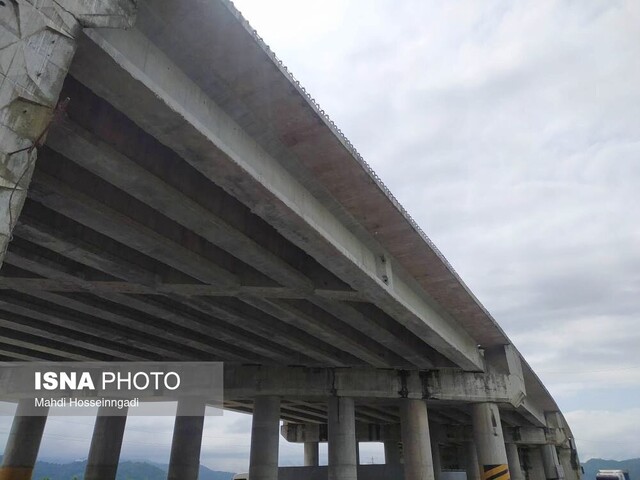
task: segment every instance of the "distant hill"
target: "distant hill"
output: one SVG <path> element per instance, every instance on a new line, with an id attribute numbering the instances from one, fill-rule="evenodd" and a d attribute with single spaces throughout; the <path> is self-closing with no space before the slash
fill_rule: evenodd
<path id="1" fill-rule="evenodd" d="M 35 480 L 41 480 L 45 479 L 54 480 L 83 480 L 83 476 L 86 465 L 86 461 L 79 461 L 63 464 L 37 461 L 32 479 Z M 119 465 L 117 476 L 117 480 L 166 480 L 167 476 L 167 466 L 161 465 L 156 465 L 146 462 L 123 461 Z M 199 480 L 231 480 L 234 474 L 230 472 L 213 471 L 204 466 L 200 466 L 200 471 Z"/>
<path id="2" fill-rule="evenodd" d="M 585 473 L 585 480 L 594 480 L 596 476 L 597 471 L 601 469 L 620 469 L 629 471 L 630 480 L 640 480 L 640 458 L 639 458 L 620 461 L 599 459 L 592 459 L 581 465 L 583 465 Z"/>

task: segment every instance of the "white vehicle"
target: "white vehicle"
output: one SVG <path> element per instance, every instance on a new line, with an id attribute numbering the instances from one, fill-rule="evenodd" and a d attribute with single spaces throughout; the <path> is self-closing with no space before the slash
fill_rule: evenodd
<path id="1" fill-rule="evenodd" d="M 627 470 L 599 470 L 596 476 L 596 480 L 630 480 L 629 474 Z"/>
<path id="2" fill-rule="evenodd" d="M 248 473 L 240 473 L 235 475 L 234 474 L 233 480 L 248 480 L 249 478 L 249 477 Z"/>

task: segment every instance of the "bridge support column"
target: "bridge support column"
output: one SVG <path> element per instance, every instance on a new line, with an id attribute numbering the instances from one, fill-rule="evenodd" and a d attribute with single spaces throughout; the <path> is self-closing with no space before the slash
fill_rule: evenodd
<path id="1" fill-rule="evenodd" d="M 356 446 L 354 399 L 346 397 L 332 397 L 329 399 L 328 418 L 328 451 L 329 457 L 328 476 L 328 480 L 357 480 L 357 469 Z"/>
<path id="2" fill-rule="evenodd" d="M 439 436 L 438 428 L 441 428 L 434 424 L 430 425 L 431 441 L 431 452 L 432 456 L 433 468 L 434 479 L 437 480 L 441 479 L 442 466 L 441 457 L 440 446 L 437 440 Z"/>
<path id="3" fill-rule="evenodd" d="M 506 446 L 507 456 L 509 469 L 511 480 L 525 480 L 524 473 L 521 466 L 520 458 L 517 444 L 507 443 Z"/>
<path id="4" fill-rule="evenodd" d="M 559 448 L 558 451 L 558 458 L 564 474 L 565 480 L 580 480 L 581 474 L 579 463 L 577 460 L 577 455 L 574 450 L 566 448 Z M 572 461 L 572 456 L 576 455 L 575 466 L 574 465 L 574 461 Z"/>
<path id="5" fill-rule="evenodd" d="M 47 128 L 52 119 L 61 89 L 76 48 L 75 38 L 81 33 L 82 27 L 123 27 L 132 25 L 135 17 L 135 0 L 106 0 L 99 2 L 66 2 L 64 9 L 55 1 L 32 2 L 24 0 L 2 2 L 0 10 L 3 20 L 0 24 L 0 47 L 3 51 L 3 62 L 7 67 L 7 71 L 0 71 L 0 267 L 14 228 L 24 203 L 37 156 L 37 150 L 46 137 Z"/>
<path id="6" fill-rule="evenodd" d="M 490 477 L 493 480 L 509 480 L 509 470 L 507 456 L 498 406 L 493 403 L 477 403 L 472 406 L 472 418 L 474 439 L 476 446 L 481 476 L 483 480 L 488 480 Z"/>
<path id="7" fill-rule="evenodd" d="M 204 401 L 199 400 L 183 399 L 178 402 L 173 434 L 168 475 L 168 480 L 197 480 L 199 472 L 201 447 L 204 421 L 204 416 L 206 405 Z"/>
<path id="8" fill-rule="evenodd" d="M 127 417 L 127 410 L 105 407 L 101 407 L 98 411 L 95 424 L 86 468 L 84 478 L 86 480 L 115 480 L 120 456 Z"/>
<path id="9" fill-rule="evenodd" d="M 250 459 L 249 478 L 253 480 L 277 480 L 278 474 L 279 432 L 280 408 L 280 398 L 276 396 L 257 396 L 254 401 L 254 405 L 252 425 Z"/>
<path id="10" fill-rule="evenodd" d="M 388 440 L 384 442 L 384 446 L 385 462 L 388 465 L 398 465 L 402 463 L 401 456 L 400 443 L 395 440 Z"/>
<path id="11" fill-rule="evenodd" d="M 425 401 L 418 399 L 400 399 L 401 434 L 403 446 L 404 468 L 405 480 L 434 480 L 434 464 L 432 456 L 427 407 Z"/>
<path id="12" fill-rule="evenodd" d="M 19 401 L 7 442 L 0 471 L 0 480 L 30 480 L 40 446 L 49 408 L 42 408 L 34 407 L 32 399 Z"/>
<path id="13" fill-rule="evenodd" d="M 547 444 L 541 447 L 545 476 L 547 480 L 564 480 L 564 475 L 562 467 L 560 465 L 556 449 L 556 446 Z"/>
<path id="14" fill-rule="evenodd" d="M 476 447 L 475 443 L 473 441 L 465 442 L 465 455 L 467 480 L 481 480 L 481 478 L 478 459 Z"/>
<path id="15" fill-rule="evenodd" d="M 319 442 L 304 442 L 304 466 L 319 466 Z"/>
<path id="16" fill-rule="evenodd" d="M 525 454 L 527 470 L 526 473 L 527 480 L 546 480 L 542 455 L 541 449 L 538 447 L 533 447 L 525 450 Z"/>

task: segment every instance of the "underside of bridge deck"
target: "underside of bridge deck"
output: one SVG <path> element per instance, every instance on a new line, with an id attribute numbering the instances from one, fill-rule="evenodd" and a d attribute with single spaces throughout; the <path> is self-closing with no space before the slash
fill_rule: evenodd
<path id="1" fill-rule="evenodd" d="M 0 240 L 0 328 L 0 361 L 135 361 L 225 361 L 225 408 L 254 414 L 256 436 L 271 444 L 279 418 L 287 422 L 282 433 L 291 441 L 333 441 L 331 456 L 342 480 L 355 473 L 353 444 L 357 439 L 421 445 L 410 453 L 413 480 L 436 465 L 425 451 L 429 444 L 428 420 L 434 425 L 435 457 L 439 463 L 438 442 L 463 446 L 493 430 L 492 449 L 477 451 L 481 462 L 507 468 L 505 443 L 569 447 L 565 421 L 549 422 L 559 407 L 495 321 L 353 147 L 226 0 L 205 2 L 112 0 L 114 4 L 83 2 L 34 2 L 11 1 L 11 21 L 0 23 L 0 30 L 27 51 L 47 45 L 48 55 L 34 57 L 52 83 L 45 89 L 31 57 L 16 54 L 12 66 L 18 73 L 0 85 L 1 107 Z M 255 478 L 272 478 L 277 469 L 272 444 L 265 451 L 252 450 Z M 190 465 L 175 464 L 175 479 L 197 468 L 196 440 Z M 180 416 L 176 424 L 177 445 L 194 425 Z M 100 419 L 98 431 L 123 430 L 124 424 Z M 32 427 L 17 414 L 15 439 Z M 36 86 L 46 93 L 46 102 L 34 108 Z M 110 7 L 98 15 L 70 9 Z M 35 42 L 29 37 L 55 35 L 63 39 Z M 509 448 L 510 461 L 518 464 L 518 449 Z M 95 452 L 106 451 L 97 434 Z M 546 462 L 559 463 L 549 449 Z"/>

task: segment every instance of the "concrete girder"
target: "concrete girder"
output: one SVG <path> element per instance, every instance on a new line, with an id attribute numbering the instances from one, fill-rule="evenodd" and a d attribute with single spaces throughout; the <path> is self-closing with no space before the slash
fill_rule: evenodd
<path id="1" fill-rule="evenodd" d="M 264 298 L 285 299 L 305 299 L 307 296 L 286 287 L 253 286 L 245 285 L 234 287 L 222 287 L 210 285 L 183 283 L 157 283 L 153 286 L 120 281 L 90 281 L 88 283 L 93 291 L 132 294 L 165 294 L 189 297 L 193 296 L 210 297 L 256 296 Z M 11 277 L 0 277 L 0 290 L 22 289 L 55 292 L 85 292 L 85 289 L 72 282 L 65 282 L 47 279 Z M 358 294 L 345 293 L 333 290 L 321 289 L 314 289 L 314 295 L 333 300 L 359 301 Z M 14 236 L 29 240 L 35 236 L 30 231 L 33 226 L 19 223 L 14 230 Z M 37 239 L 34 243 L 39 244 Z"/>
<path id="2" fill-rule="evenodd" d="M 539 446 L 551 444 L 561 448 L 568 448 L 566 443 L 560 439 L 563 434 L 549 436 L 546 429 L 537 427 L 524 427 L 517 429 L 503 427 L 503 432 L 505 443 L 509 444 L 513 443 L 519 446 Z M 321 441 L 326 441 L 326 428 L 321 424 L 295 423 L 286 423 L 282 426 L 281 433 L 286 440 L 292 443 L 299 443 Z M 400 430 L 399 423 L 385 424 L 374 424 L 358 423 L 356 427 L 356 434 L 359 442 L 373 442 L 396 441 L 400 440 Z M 432 439 L 444 445 L 453 444 L 463 444 L 474 440 L 471 425 L 439 425 L 438 431 L 431 434 Z M 514 431 L 520 430 L 521 434 Z"/>
<path id="3" fill-rule="evenodd" d="M 484 401 L 508 403 L 519 397 L 519 391 L 511 386 L 509 376 L 496 373 L 485 374 L 457 371 L 444 371 L 427 372 L 386 369 L 360 368 L 331 368 L 278 367 L 244 366 L 228 365 L 225 371 L 225 391 L 228 398 L 237 398 L 250 397 L 257 394 L 270 395 L 278 395 L 289 398 L 321 398 L 337 394 L 352 397 L 397 399 L 403 397 L 418 399 L 426 398 L 455 402 Z"/>
<path id="4" fill-rule="evenodd" d="M 72 189 L 64 183 L 39 169 L 34 176 L 30 191 L 30 196 L 58 212 L 68 216 L 89 228 L 125 244 L 134 245 L 136 249 L 208 283 L 216 282 L 216 275 L 204 259 L 178 244 L 172 242 L 145 226 L 138 223 L 90 197 Z M 258 332 L 267 339 L 281 343 L 286 347 L 305 354 L 322 362 L 340 365 L 341 357 L 338 350 L 319 342 L 312 336 L 301 330 L 297 331 L 288 326 L 283 329 L 280 321 L 267 316 L 261 317 L 259 321 L 247 316 L 245 312 L 234 313 L 227 308 L 217 306 L 204 299 L 200 300 L 192 299 L 186 303 L 195 309 L 252 332 Z M 82 263 L 89 262 L 88 257 L 73 258 Z M 64 255 L 73 255 L 76 250 L 68 250 Z"/>
<path id="5" fill-rule="evenodd" d="M 315 318 L 324 312 L 309 316 L 304 313 L 304 305 L 292 311 L 292 307 L 276 299 L 267 300 L 245 293 L 240 298 L 245 302 L 346 351 L 375 366 L 397 366 L 413 364 L 421 368 L 432 367 L 433 363 L 425 354 L 424 344 L 403 328 L 385 328 L 364 318 L 348 307 L 322 299 L 312 300 L 314 287 L 310 280 L 233 226 L 148 171 L 81 127 L 71 122 L 53 127 L 49 137 L 48 146 L 70 160 L 149 206 L 155 209 L 241 260 L 257 269 L 280 284 L 292 289 L 304 298 L 308 298 L 325 311 L 329 308 L 334 312 L 342 313 L 340 320 L 332 315 L 324 315 L 324 320 L 320 322 Z M 228 273 L 219 271 L 214 275 L 226 285 L 236 285 L 238 280 Z M 379 354 L 381 347 L 388 347 L 388 354 Z M 401 359 L 408 356 L 410 360 Z"/>
<path id="6" fill-rule="evenodd" d="M 248 355 L 260 360 L 261 356 L 254 356 L 251 352 L 241 353 L 225 344 L 212 338 L 205 340 L 201 334 L 213 335 L 212 329 L 200 325 L 200 332 L 177 328 L 166 329 L 154 322 L 143 321 L 138 314 L 134 315 L 117 309 L 114 304 L 126 305 L 141 301 L 129 296 L 117 294 L 100 294 L 92 292 L 96 298 L 84 297 L 79 301 L 72 297 L 36 292 L 27 292 L 31 295 L 35 295 L 48 301 L 52 299 L 66 308 L 70 308 L 92 316 L 105 319 L 118 325 L 147 335 L 152 334 L 161 339 L 169 339 L 179 343 L 173 347 L 183 349 L 188 346 L 209 354 L 209 358 L 227 359 L 232 358 L 238 361 L 246 361 Z M 61 278 L 68 281 L 82 282 L 81 278 L 64 272 L 64 267 L 58 264 L 52 265 L 54 261 L 50 259 L 31 259 L 26 252 L 16 253 L 17 245 L 12 245 L 11 250 L 7 253 L 6 262 L 31 272 L 51 278 Z M 106 301 L 112 303 L 110 305 L 99 302 Z M 168 358 L 176 358 L 170 353 Z M 89 322 L 96 322 L 93 318 Z"/>
<path id="7" fill-rule="evenodd" d="M 2 19 L 0 26 L 5 69 L 0 72 L 0 245 L 0 266 L 26 197 L 27 190 L 37 157 L 37 149 L 43 141 L 54 114 L 60 91 L 76 48 L 76 39 L 80 34 L 83 27 L 131 27 L 135 19 L 137 3 L 133 0 L 107 0 L 99 2 L 84 0 L 42 0 L 38 1 L 12 0 L 1 5 Z"/>
<path id="8" fill-rule="evenodd" d="M 193 255 L 178 245 L 173 244 L 163 247 L 167 240 L 142 226 L 138 226 L 131 220 L 88 197 L 73 191 L 61 182 L 38 171 L 33 180 L 30 195 L 45 202 L 51 207 L 62 213 L 72 216 L 77 221 L 106 235 L 114 236 L 126 244 L 127 239 L 126 234 L 138 235 L 136 239 L 146 245 L 138 245 L 147 254 L 158 256 L 158 251 L 167 250 L 163 259 L 169 258 L 173 250 L 178 260 L 185 260 L 181 267 L 192 273 L 191 264 L 179 255 L 183 250 L 186 255 Z M 288 328 L 284 331 L 276 320 L 264 316 L 258 322 L 243 312 L 235 312 L 231 309 L 217 306 L 204 299 L 189 298 L 171 294 L 164 294 L 187 306 L 208 316 L 213 316 L 225 324 L 218 324 L 216 333 L 221 338 L 225 338 L 227 331 L 232 338 L 231 343 L 238 343 L 239 329 L 246 330 L 242 335 L 255 336 L 255 332 L 264 338 L 259 342 L 252 342 L 257 348 L 256 352 L 262 350 L 261 345 L 269 345 L 272 341 L 294 351 L 301 352 L 319 361 L 334 364 L 342 359 L 338 350 L 321 344 L 304 332 L 297 333 Z M 101 262 L 92 254 L 93 248 L 86 245 L 76 239 L 61 238 L 57 231 L 39 229 L 40 244 L 80 263 L 116 276 L 121 274 L 126 265 L 122 260 L 118 260 L 119 268 L 111 268 L 117 257 L 112 257 L 109 263 Z M 108 295 L 113 301 L 129 303 L 133 301 L 132 297 L 93 290 L 91 283 L 83 280 L 80 284 L 74 279 L 67 280 L 97 295 Z M 195 259 L 193 268 L 207 268 L 205 258 L 196 266 L 199 260 Z M 163 318 L 176 314 L 153 312 Z M 151 306 L 139 304 L 142 312 L 146 311 Z M 37 228 L 34 223 L 29 223 L 31 229 Z M 145 277 L 151 276 L 151 272 L 145 272 Z M 33 235 L 28 240 L 38 240 Z M 136 277 L 127 277 L 134 281 Z M 305 361 L 301 358 L 297 363 Z M 58 276 L 59 280 L 66 281 Z"/>
<path id="9" fill-rule="evenodd" d="M 379 274 L 380 258 L 387 258 L 384 251 L 376 251 L 354 235 L 293 178 L 275 159 L 267 154 L 229 119 L 213 102 L 140 32 L 132 31 L 124 35 L 112 35 L 89 31 L 92 42 L 85 42 L 74 64 L 74 75 L 159 140 L 174 150 L 204 175 L 222 187 L 275 227 L 287 238 L 355 289 L 366 294 L 371 301 L 427 343 L 465 369 L 482 370 L 482 362 L 474 341 L 454 320 L 431 301 L 397 271 L 385 280 Z M 95 75 L 99 71 L 107 74 Z"/>

